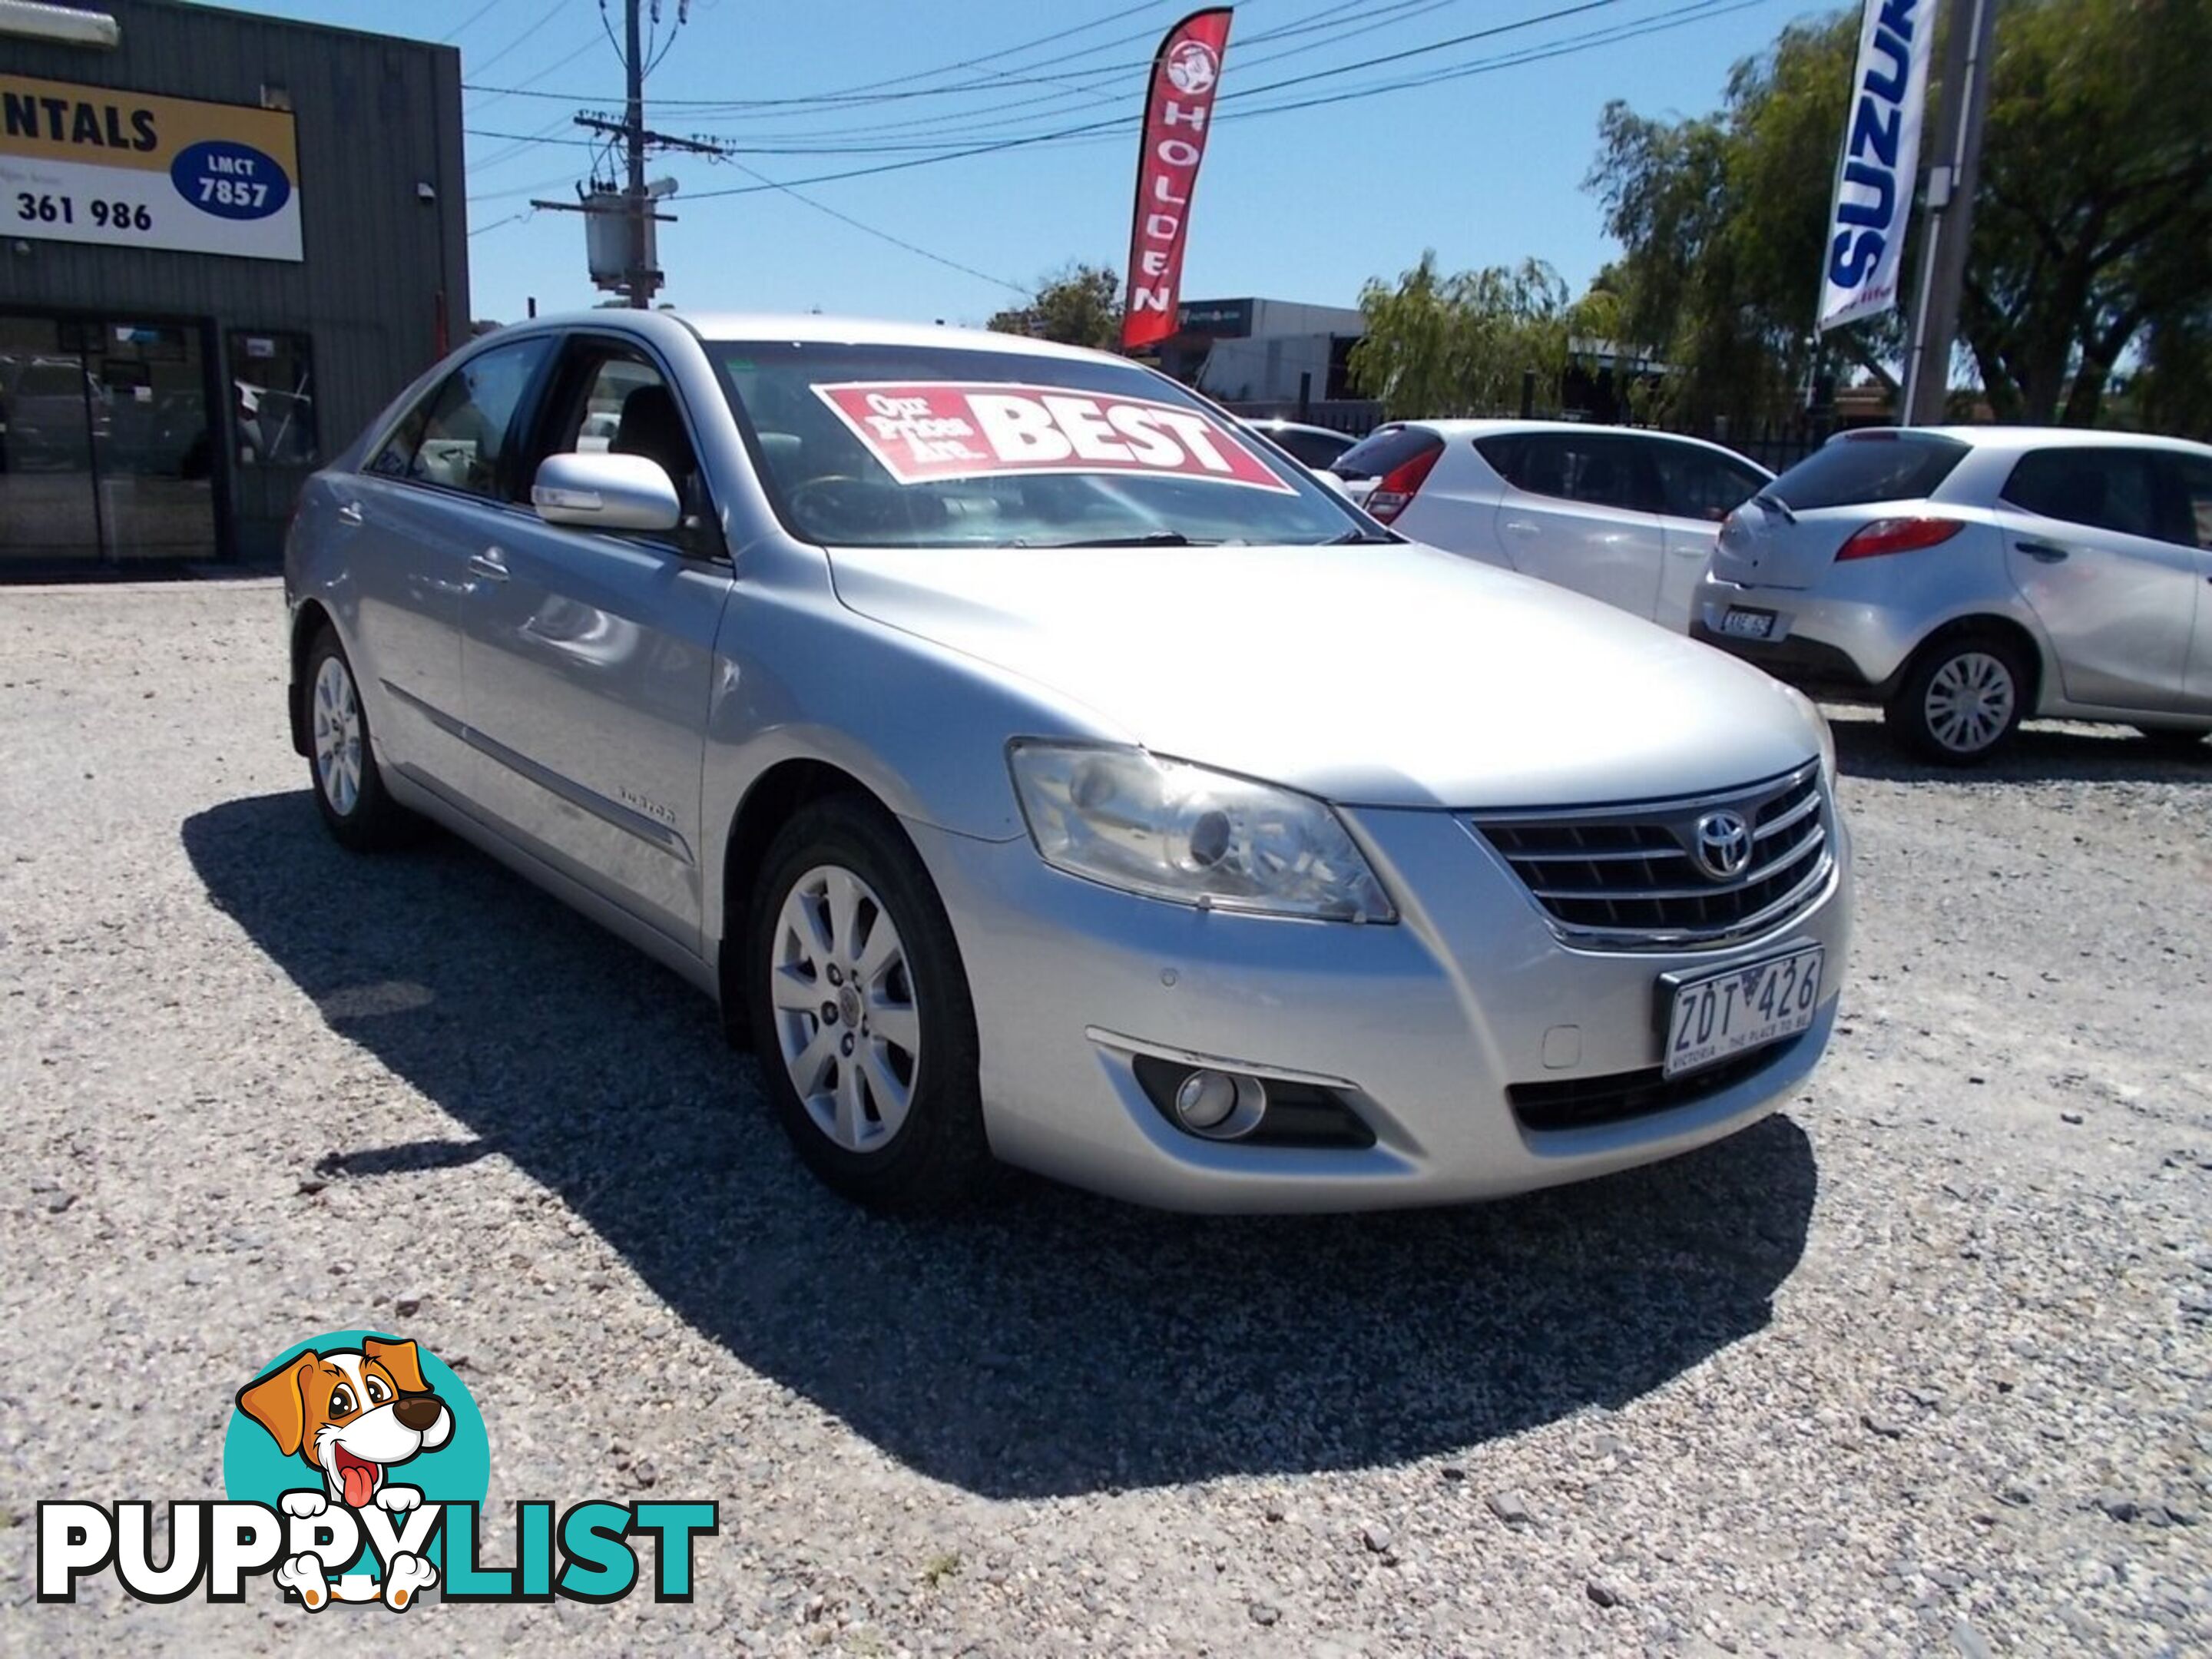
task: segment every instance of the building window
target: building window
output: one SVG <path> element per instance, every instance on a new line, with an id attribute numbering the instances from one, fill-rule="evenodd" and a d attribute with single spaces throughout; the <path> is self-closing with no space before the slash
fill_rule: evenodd
<path id="1" fill-rule="evenodd" d="M 310 341 L 304 333 L 233 331 L 228 336 L 228 359 L 240 464 L 251 466 L 311 466 L 319 460 Z"/>

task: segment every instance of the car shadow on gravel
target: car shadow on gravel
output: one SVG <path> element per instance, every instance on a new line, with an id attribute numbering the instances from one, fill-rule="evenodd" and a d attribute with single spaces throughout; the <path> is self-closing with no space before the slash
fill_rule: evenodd
<path id="1" fill-rule="evenodd" d="M 1807 1135 L 1783 1117 L 1671 1164 L 1485 1207 L 1349 1217 L 1206 1218 L 1152 1213 L 1026 1179 L 974 1215 L 921 1224 L 863 1213 L 819 1188 L 787 1149 L 747 1060 L 726 1048 L 711 1006 L 687 986 L 475 852 L 441 836 L 406 854 L 368 860 L 333 846 L 304 792 L 231 801 L 188 820 L 182 841 L 210 896 L 321 1009 L 325 1020 L 467 1127 L 468 1135 L 397 1145 L 302 1146 L 301 1176 L 397 1184 L 498 1152 L 564 1199 L 678 1316 L 754 1370 L 800 1394 L 917 1471 L 990 1497 L 1042 1497 L 1222 1477 L 1358 1468 L 1453 1453 L 1589 1408 L 1619 1407 L 1768 1323 L 1772 1294 L 1801 1258 L 1817 1182 Z M 551 1316 L 589 1323 L 589 1303 Z"/>
<path id="2" fill-rule="evenodd" d="M 1832 719 L 1840 771 L 1848 777 L 1893 781 L 1948 784 L 2039 784 L 2059 781 L 2212 783 L 2212 741 L 2201 743 L 2194 750 L 2166 750 L 2126 730 L 2038 721 L 2024 725 L 1995 758 L 1977 766 L 1960 768 L 1929 764 L 1906 752 L 1894 742 L 1877 719 L 1843 717 Z"/>

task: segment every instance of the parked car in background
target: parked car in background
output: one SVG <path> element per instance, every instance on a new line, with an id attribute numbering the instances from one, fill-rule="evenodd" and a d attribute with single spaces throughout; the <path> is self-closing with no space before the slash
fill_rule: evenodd
<path id="1" fill-rule="evenodd" d="M 1693 596 L 1722 520 L 1771 478 L 1766 470 L 1717 445 L 1667 434 L 1567 422 L 1454 420 L 1390 423 L 1378 429 L 1330 465 L 1370 514 L 1411 538 L 1589 594 L 1678 632 L 1687 629 Z"/>
<path id="2" fill-rule="evenodd" d="M 1741 664 L 1580 597 L 1384 535 L 1330 489 L 1173 381 L 1120 358 L 1014 337 L 811 317 L 686 316 L 624 309 L 502 328 L 431 370 L 304 488 L 287 544 L 292 731 L 326 825 L 348 847 L 387 845 L 415 813 L 464 835 L 720 1000 L 800 1156 L 832 1186 L 871 1203 L 937 1204 L 968 1190 L 994 1158 L 1142 1201 L 1193 1210 L 1341 1210 L 1464 1200 L 1597 1176 L 1717 1140 L 1798 1091 L 1833 1029 L 1852 892 L 1827 726 L 1804 697 Z M 616 386 L 621 418 L 605 452 L 585 443 Z"/>
<path id="3" fill-rule="evenodd" d="M 2043 428 L 1869 429 L 1842 434 L 1782 476 L 1727 521 L 1699 593 L 1693 634 L 1822 696 L 1881 705 L 1889 727 L 1906 747 L 1937 763 L 1966 765 L 1997 752 L 2027 714 L 2125 722 L 2160 742 L 2199 748 L 2212 726 L 2212 447 L 2119 433 Z"/>
<path id="4" fill-rule="evenodd" d="M 1358 441 L 1355 435 L 1327 428 L 1282 419 L 1243 419 L 1243 425 L 1268 439 L 1310 469 L 1324 470 Z"/>

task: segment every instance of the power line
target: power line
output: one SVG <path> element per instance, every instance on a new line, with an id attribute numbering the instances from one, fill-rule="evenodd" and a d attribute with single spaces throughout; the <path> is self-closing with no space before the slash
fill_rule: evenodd
<path id="1" fill-rule="evenodd" d="M 772 179 L 740 161 L 730 163 L 761 183 L 762 187 L 785 194 L 816 210 L 877 239 L 945 267 L 1011 290 L 1025 298 L 1034 298 L 1034 289 L 964 264 L 911 242 L 801 193 L 797 190 Z"/>
<path id="2" fill-rule="evenodd" d="M 1567 55 L 1768 3 L 1773 0 L 1737 0 L 1723 5 L 1713 0 L 1694 0 L 1692 4 L 1581 40 L 1539 47 L 1391 82 L 1267 106 L 1218 113 L 1217 121 L 1273 114 L 1328 105 Z M 1124 116 L 1054 131 L 1024 135 L 862 167 L 842 169 L 788 182 L 801 185 L 868 176 L 1111 132 L 1126 134 L 1131 123 Z M 1328 71 L 1293 77 L 1218 98 L 1218 106 L 1380 63 L 1398 61 L 1439 46 L 1465 44 L 1467 36 L 1390 55 Z M 1474 38 L 1491 36 L 1618 3 L 1618 0 L 1584 0 L 1582 3 L 1477 33 Z M 752 185 L 691 193 L 689 201 L 756 193 L 769 186 Z M 787 153 L 769 148 L 732 146 L 733 154 L 757 155 Z"/>
<path id="3" fill-rule="evenodd" d="M 484 3 L 471 13 L 465 21 L 441 38 L 442 43 L 451 44 L 492 11 L 505 3 L 507 0 L 485 0 Z"/>

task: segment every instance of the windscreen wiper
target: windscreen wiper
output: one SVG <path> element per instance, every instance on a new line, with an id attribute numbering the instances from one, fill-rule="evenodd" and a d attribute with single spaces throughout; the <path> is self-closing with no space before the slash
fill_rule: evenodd
<path id="1" fill-rule="evenodd" d="M 1125 536 L 1031 544 L 1048 549 L 1109 548 L 1115 547 L 1216 545 L 1219 544 L 1194 539 L 1177 531 L 1162 530 Z"/>
<path id="2" fill-rule="evenodd" d="M 1392 532 L 1375 533 L 1355 528 L 1317 544 L 1322 545 L 1379 544 L 1397 544 L 1404 539 Z"/>
<path id="3" fill-rule="evenodd" d="M 1795 514 L 1783 499 L 1770 490 L 1762 490 L 1753 497 L 1754 503 L 1774 512 L 1788 525 L 1794 526 L 1797 522 Z"/>

